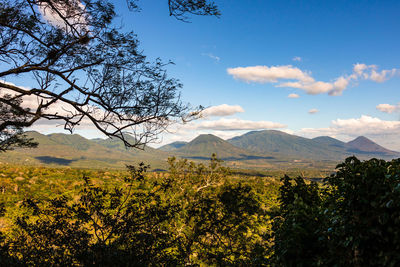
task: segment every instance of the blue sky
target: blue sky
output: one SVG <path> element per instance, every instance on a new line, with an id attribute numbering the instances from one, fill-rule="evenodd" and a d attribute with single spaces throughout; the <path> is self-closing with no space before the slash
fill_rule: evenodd
<path id="1" fill-rule="evenodd" d="M 116 22 L 122 24 L 125 30 L 133 30 L 138 36 L 145 55 L 152 59 L 159 57 L 166 61 L 171 60 L 176 64 L 168 67 L 169 75 L 183 82 L 182 99 L 194 106 L 201 105 L 212 108 L 204 118 L 183 126 L 173 126 L 170 130 L 173 134 L 165 134 L 158 145 L 177 140 L 189 140 L 200 133 L 211 133 L 227 138 L 252 130 L 277 129 L 308 137 L 328 135 L 347 141 L 359 135 L 364 135 L 389 148 L 400 150 L 400 105 L 400 34 L 400 1 L 265 1 L 260 0 L 246 1 L 215 1 L 222 13 L 222 17 L 190 17 L 191 23 L 184 23 L 168 16 L 167 0 L 145 1 L 138 2 L 142 9 L 139 14 L 128 11 L 125 1 L 115 1 L 116 11 L 120 16 Z M 81 128 L 78 132 L 94 138 L 95 133 Z M 38 125 L 36 129 L 46 132 L 55 131 Z M 298 98 L 288 98 L 289 94 L 296 94 Z"/>

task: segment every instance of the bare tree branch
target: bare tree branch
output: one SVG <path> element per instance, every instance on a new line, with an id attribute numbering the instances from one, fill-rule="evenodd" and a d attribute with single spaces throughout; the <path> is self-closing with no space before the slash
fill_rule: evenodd
<path id="1" fill-rule="evenodd" d="M 136 35 L 131 32 L 124 32 L 113 26 L 112 22 L 116 15 L 112 3 L 104 0 L 6 0 L 0 2 L 0 102 L 2 114 L 0 118 L 0 130 L 5 141 L 8 132 L 18 132 L 42 119 L 62 121 L 65 129 L 71 132 L 79 125 L 87 123 L 109 137 L 121 139 L 126 146 L 141 148 L 148 142 L 152 141 L 172 123 L 194 117 L 199 113 L 189 111 L 189 107 L 181 102 L 179 90 L 182 86 L 178 81 L 167 76 L 165 68 L 169 64 L 157 59 L 154 63 L 148 62 L 138 47 L 139 43 Z M 180 20 L 187 21 L 186 14 L 220 16 L 215 3 L 204 0 L 168 0 L 170 15 Z M 134 11 L 140 11 L 136 0 L 127 0 L 128 7 Z M 29 88 L 8 82 L 17 80 L 29 83 Z M 135 141 L 126 138 L 126 133 L 133 135 Z"/>

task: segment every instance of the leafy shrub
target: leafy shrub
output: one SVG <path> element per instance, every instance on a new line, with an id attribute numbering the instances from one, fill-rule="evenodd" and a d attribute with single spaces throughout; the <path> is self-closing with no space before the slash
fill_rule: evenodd
<path id="1" fill-rule="evenodd" d="M 274 258 L 277 264 L 289 266 L 392 266 L 398 266 L 400 262 L 400 201 L 400 159 L 389 161 L 374 159 L 362 162 L 354 157 L 350 157 L 337 166 L 337 172 L 325 179 L 325 185 L 319 188 L 315 183 L 308 184 L 301 178 L 291 179 L 285 176 L 280 192 L 280 209 L 274 216 L 275 233 Z"/>

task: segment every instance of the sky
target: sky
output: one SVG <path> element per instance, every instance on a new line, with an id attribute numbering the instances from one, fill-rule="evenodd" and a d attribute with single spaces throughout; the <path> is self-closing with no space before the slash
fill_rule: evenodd
<path id="1" fill-rule="evenodd" d="M 151 145 L 156 147 L 174 141 L 189 141 L 199 134 L 214 134 L 225 139 L 253 130 L 273 129 L 310 138 L 325 135 L 348 141 L 363 135 L 388 148 L 400 151 L 400 15 L 400 1 L 313 1 L 273 1 L 259 0 L 215 1 L 222 13 L 220 17 L 189 16 L 190 23 L 181 22 L 168 15 L 167 0 L 144 1 L 140 0 L 140 13 L 129 11 L 125 1 L 114 1 L 118 16 L 116 23 L 122 24 L 123 30 L 133 31 L 137 34 L 141 48 L 150 61 L 158 58 L 175 63 L 167 67 L 169 76 L 179 79 L 184 85 L 181 91 L 183 101 L 194 107 L 201 105 L 206 107 L 202 118 L 184 125 L 172 125 L 160 138 L 159 142 Z M 31 129 L 45 133 L 62 132 L 62 127 L 46 124 L 38 124 Z M 80 127 L 76 132 L 90 138 L 99 137 L 100 133 L 92 129 Z"/>

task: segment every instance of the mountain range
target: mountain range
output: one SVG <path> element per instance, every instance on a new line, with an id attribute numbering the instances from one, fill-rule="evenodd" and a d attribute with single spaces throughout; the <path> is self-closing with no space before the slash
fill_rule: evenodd
<path id="1" fill-rule="evenodd" d="M 399 152 L 392 151 L 377 144 L 365 137 L 361 136 L 347 143 L 341 141 L 327 136 L 323 136 L 310 139 L 274 130 L 266 130 L 264 131 L 253 131 L 237 137 L 227 140 L 227 141 L 236 146 L 241 148 L 245 148 L 251 151 L 260 153 L 275 152 L 280 154 L 289 155 L 310 159 L 333 160 L 341 160 L 345 156 L 356 155 L 361 158 L 380 157 L 387 159 L 400 156 Z"/>
<path id="2" fill-rule="evenodd" d="M 388 159 L 400 157 L 400 153 L 385 148 L 365 137 L 361 136 L 347 143 L 327 136 L 323 136 L 310 139 L 273 130 L 252 131 L 240 136 L 225 140 L 210 134 L 200 135 L 189 142 L 180 141 L 165 145 L 157 149 L 147 146 L 143 150 L 133 149 L 127 149 L 119 139 L 88 139 L 76 134 L 54 134 L 44 135 L 34 131 L 26 132 L 28 136 L 34 138 L 40 145 L 35 149 L 18 149 L 0 154 L 0 161 L 4 162 L 29 165 L 43 165 L 66 166 L 82 168 L 123 168 L 127 165 L 137 163 L 142 161 L 151 165 L 153 169 L 167 169 L 167 157 L 173 156 L 201 161 L 206 160 L 214 153 L 230 167 L 250 169 L 252 168 L 271 169 L 334 167 L 336 163 L 351 155 L 355 155 L 362 159 L 374 157 Z"/>

